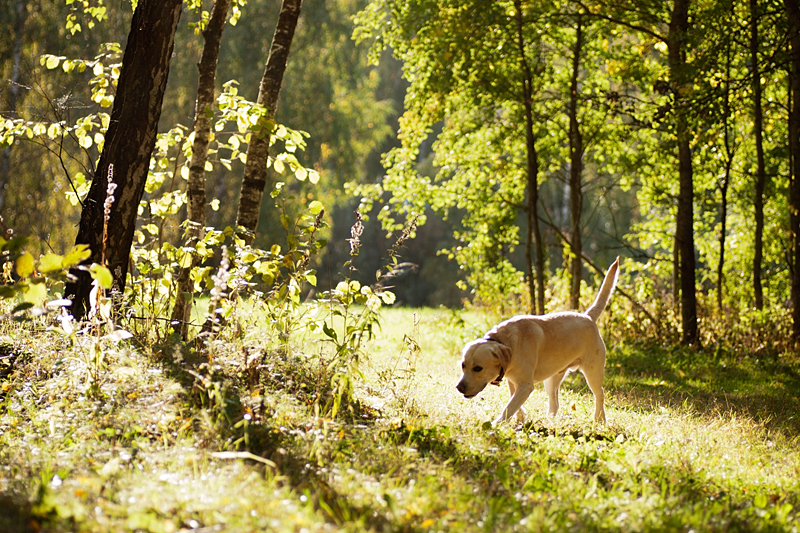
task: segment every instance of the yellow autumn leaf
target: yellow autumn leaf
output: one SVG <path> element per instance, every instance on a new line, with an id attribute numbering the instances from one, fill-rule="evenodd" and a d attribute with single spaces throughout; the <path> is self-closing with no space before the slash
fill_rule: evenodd
<path id="1" fill-rule="evenodd" d="M 16 269 L 17 273 L 20 277 L 25 278 L 31 275 L 34 271 L 34 259 L 31 254 L 27 252 L 16 259 Z"/>
<path id="2" fill-rule="evenodd" d="M 62 269 L 62 265 L 63 257 L 57 254 L 49 253 L 40 258 L 39 265 L 39 271 L 42 273 L 47 273 L 57 271 Z"/>
<path id="3" fill-rule="evenodd" d="M 91 251 L 87 245 L 83 244 L 79 244 L 74 246 L 71 251 L 62 258 L 61 267 L 65 269 L 73 266 L 90 257 Z"/>
<path id="4" fill-rule="evenodd" d="M 47 289 L 44 283 L 34 283 L 27 286 L 24 292 L 23 297 L 24 301 L 39 306 L 47 297 Z"/>
<path id="5" fill-rule="evenodd" d="M 113 282 L 113 276 L 108 268 L 96 263 L 91 265 L 90 269 L 90 273 L 93 279 L 95 279 L 103 289 L 111 289 Z"/>

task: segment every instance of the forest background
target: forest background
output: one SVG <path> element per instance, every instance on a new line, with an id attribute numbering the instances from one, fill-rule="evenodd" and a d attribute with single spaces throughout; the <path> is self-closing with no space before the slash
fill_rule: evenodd
<path id="1" fill-rule="evenodd" d="M 2 88 L 0 131 L 0 511 L 2 531 L 569 531 L 797 531 L 800 290 L 800 11 L 796 2 L 740 1 L 306 0 L 142 0 L 109 4 L 103 0 L 10 0 L 0 4 Z M 525 421 L 491 423 L 509 399 L 504 388 L 489 387 L 471 401 L 456 392 L 461 348 L 513 313 L 586 308 L 613 258 L 622 256 L 620 283 L 598 325 L 608 348 L 604 386 L 607 424 L 592 423 L 593 399 L 581 378 L 564 381 L 557 416 L 547 415 L 541 390 L 530 395 Z M 220 61 L 205 61 L 221 32 Z"/>
<path id="2" fill-rule="evenodd" d="M 515 311 L 539 312 L 585 306 L 603 268 L 617 255 L 625 255 L 623 293 L 631 334 L 700 344 L 719 343 L 721 331 L 746 333 L 754 349 L 782 350 L 795 335 L 790 316 L 797 294 L 797 233 L 791 207 L 795 180 L 790 146 L 794 98 L 792 2 L 695 2 L 617 4 L 568 2 L 545 7 L 523 3 L 306 1 L 298 25 L 275 119 L 293 130 L 309 132 L 297 166 L 316 173 L 315 179 L 294 179 L 273 170 L 267 188 L 279 202 L 263 201 L 255 245 L 262 250 L 286 243 L 286 224 L 315 199 L 326 207 L 325 251 L 313 260 L 320 291 L 351 275 L 368 285 L 392 253 L 389 230 L 410 232 L 392 283 L 399 304 L 459 307 L 467 300 Z M 128 4 L 17 0 L 1 6 L 4 140 L 0 163 L 0 209 L 6 234 L 29 236 L 37 253 L 65 253 L 74 242 L 74 228 L 102 143 L 103 120 L 89 121 L 82 117 L 111 108 L 114 80 L 133 10 Z M 141 248 L 163 251 L 166 242 L 179 246 L 185 212 L 186 151 L 180 147 L 190 133 L 202 40 L 198 31 L 202 8 L 186 9 L 178 27 L 156 147 L 136 237 Z M 253 0 L 234 9 L 234 23 L 223 36 L 217 79 L 217 93 L 253 101 L 280 4 Z M 233 135 L 213 153 L 206 169 L 210 228 L 233 226 L 242 162 L 239 139 Z M 358 207 L 367 222 L 356 270 L 338 272 L 350 253 L 348 241 Z"/>

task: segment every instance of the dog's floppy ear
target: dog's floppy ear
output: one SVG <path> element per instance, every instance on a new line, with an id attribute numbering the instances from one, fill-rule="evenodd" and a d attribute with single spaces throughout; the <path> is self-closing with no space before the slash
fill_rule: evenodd
<path id="1" fill-rule="evenodd" d="M 511 358 L 511 349 L 506 345 L 496 341 L 494 341 L 493 351 L 494 355 L 498 357 L 502 368 L 505 370 L 508 366 L 510 362 Z"/>

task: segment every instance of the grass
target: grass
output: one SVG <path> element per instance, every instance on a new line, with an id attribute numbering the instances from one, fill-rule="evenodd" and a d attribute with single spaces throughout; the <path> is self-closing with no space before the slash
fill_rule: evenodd
<path id="1" fill-rule="evenodd" d="M 491 388 L 471 401 L 456 393 L 461 345 L 482 334 L 499 318 L 474 312 L 387 309 L 378 336 L 368 343 L 354 402 L 333 420 L 318 411 L 330 393 L 320 355 L 327 347 L 318 335 L 294 336 L 290 350 L 274 348 L 252 313 L 242 335 L 211 345 L 211 364 L 194 367 L 195 376 L 170 357 L 177 347 L 108 347 L 100 373 L 80 342 L 41 328 L 5 326 L 0 356 L 0 531 L 466 531 L 795 531 L 800 499 L 800 446 L 797 439 L 800 386 L 797 363 L 778 358 L 756 360 L 744 354 L 712 354 L 608 340 L 606 427 L 592 425 L 593 399 L 581 376 L 571 376 L 562 388 L 559 417 L 545 417 L 546 397 L 539 386 L 526 404 L 526 424 L 488 425 L 507 402 L 507 388 Z M 90 387 L 92 372 L 99 374 L 99 395 Z"/>

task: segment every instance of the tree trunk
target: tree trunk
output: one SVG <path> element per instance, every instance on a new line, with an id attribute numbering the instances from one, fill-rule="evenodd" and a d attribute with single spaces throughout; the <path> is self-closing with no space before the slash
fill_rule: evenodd
<path id="1" fill-rule="evenodd" d="M 225 26 L 230 0 L 216 0 L 206 27 L 202 34 L 204 39 L 204 47 L 198 66 L 198 86 L 194 124 L 194 136 L 187 188 L 187 210 L 186 247 L 192 249 L 203 236 L 203 232 L 206 225 L 206 213 L 205 168 L 210 137 L 212 109 L 215 101 L 215 80 L 221 39 Z M 191 300 L 186 296 L 191 294 L 191 281 L 190 276 L 192 268 L 197 265 L 197 255 L 193 253 L 191 265 L 182 268 L 178 276 L 176 298 L 171 320 L 185 340 L 187 337 L 192 307 Z"/>
<path id="2" fill-rule="evenodd" d="M 755 232 L 753 270 L 753 280 L 755 307 L 759 310 L 763 308 L 763 295 L 761 274 L 762 268 L 763 246 L 764 212 L 763 212 L 766 175 L 763 146 L 763 137 L 762 88 L 760 80 L 760 72 L 758 60 L 758 50 L 759 46 L 758 35 L 758 0 L 750 0 L 750 12 L 751 17 L 750 24 L 750 46 L 754 96 L 754 131 L 757 160 L 754 206 L 756 227 Z"/>
<path id="3" fill-rule="evenodd" d="M 723 116 L 723 127 L 725 154 L 726 155 L 724 176 L 720 189 L 721 194 L 720 213 L 719 258 L 717 269 L 717 309 L 721 313 L 723 309 L 724 275 L 727 228 L 728 192 L 735 148 L 731 140 L 732 130 L 730 126 L 731 111 L 730 102 L 731 60 L 731 50 L 732 44 L 729 40 L 726 49 L 726 75 L 724 85 Z M 733 16 L 733 5 L 731 5 L 731 16 Z"/>
<path id="4" fill-rule="evenodd" d="M 526 135 L 528 204 L 527 209 L 528 227 L 527 246 L 528 278 L 532 313 L 545 314 L 544 296 L 544 257 L 543 246 L 538 217 L 538 179 L 539 165 L 533 129 L 532 90 L 533 77 L 526 57 L 524 44 L 522 10 L 520 0 L 514 0 L 517 26 L 517 42 L 522 72 L 522 99 L 524 107 Z M 536 287 L 535 291 L 531 261 L 531 238 L 534 249 L 536 273 L 535 279 Z"/>
<path id="5" fill-rule="evenodd" d="M 9 118 L 15 118 L 20 86 L 19 83 L 21 59 L 22 53 L 21 53 L 24 29 L 27 16 L 26 0 L 16 0 L 16 17 L 14 23 L 14 39 L 12 53 L 12 66 L 11 77 L 9 81 L 9 98 L 8 102 L 9 108 L 7 112 Z M 4 205 L 5 190 L 9 183 L 11 150 L 11 145 L 0 151 L 0 216 L 1 218 Z"/>
<path id="6" fill-rule="evenodd" d="M 733 157 L 729 151 L 725 166 L 725 172 L 721 189 L 720 219 L 721 225 L 719 239 L 719 261 L 717 267 L 717 309 L 722 312 L 723 304 L 724 270 L 726 243 L 728 202 L 728 193 Z M 726 123 L 725 127 L 726 133 L 726 149 L 728 144 L 727 137 L 727 132 L 728 128 L 726 115 Z"/>
<path id="7" fill-rule="evenodd" d="M 181 13 L 182 0 L 139 0 L 132 20 L 110 122 L 101 156 L 97 166 L 88 196 L 84 203 L 76 244 L 89 244 L 92 254 L 87 263 L 100 263 L 104 257 L 114 279 L 114 286 L 120 293 L 124 291 L 128 271 L 129 257 L 139 204 L 143 194 L 158 125 L 174 42 L 174 36 Z M 82 318 L 87 314 L 92 281 L 87 271 L 75 269 L 72 273 L 77 278 L 66 285 L 65 295 L 73 300 L 72 311 L 75 318 Z M 114 168 L 114 182 L 117 186 L 107 226 L 108 242 L 103 242 L 104 218 L 103 206 L 106 201 L 109 166 Z"/>
<path id="8" fill-rule="evenodd" d="M 789 151 L 791 159 L 790 182 L 790 218 L 791 238 L 790 247 L 793 251 L 791 270 L 792 274 L 791 287 L 792 312 L 793 322 L 792 335 L 795 346 L 800 340 L 800 156 L 800 107 L 797 102 L 800 98 L 800 9 L 797 0 L 783 0 L 787 12 L 790 24 L 791 67 L 791 89 L 789 123 Z"/>
<path id="9" fill-rule="evenodd" d="M 270 131 L 276 111 L 284 73 L 290 49 L 301 8 L 302 0 L 283 0 L 279 18 L 273 38 L 268 59 L 260 85 L 257 103 L 267 109 L 267 115 L 259 120 L 257 130 L 251 130 L 237 216 L 237 227 L 242 227 L 245 231 L 241 238 L 248 244 L 252 244 L 258 225 L 261 203 L 267 180 L 267 166 L 269 155 Z"/>
<path id="10" fill-rule="evenodd" d="M 578 120 L 578 82 L 581 52 L 583 42 L 582 19 L 579 13 L 576 19 L 576 36 L 572 67 L 572 74 L 570 88 L 569 118 L 570 122 L 570 181 L 571 231 L 571 279 L 570 304 L 572 309 L 578 309 L 580 305 L 580 291 L 582 272 L 581 218 L 583 201 L 581 180 L 582 174 L 583 140 Z"/>
<path id="11" fill-rule="evenodd" d="M 692 157 L 690 145 L 691 132 L 689 127 L 685 99 L 683 92 L 689 85 L 685 83 L 686 62 L 684 44 L 688 28 L 688 16 L 689 0 L 675 0 L 669 26 L 668 43 L 668 50 L 671 84 L 674 97 L 674 110 L 679 162 L 679 190 L 676 235 L 680 258 L 680 275 L 682 334 L 682 344 L 694 345 L 698 343 L 697 311 L 695 278 L 695 265 L 693 231 L 693 180 Z"/>

